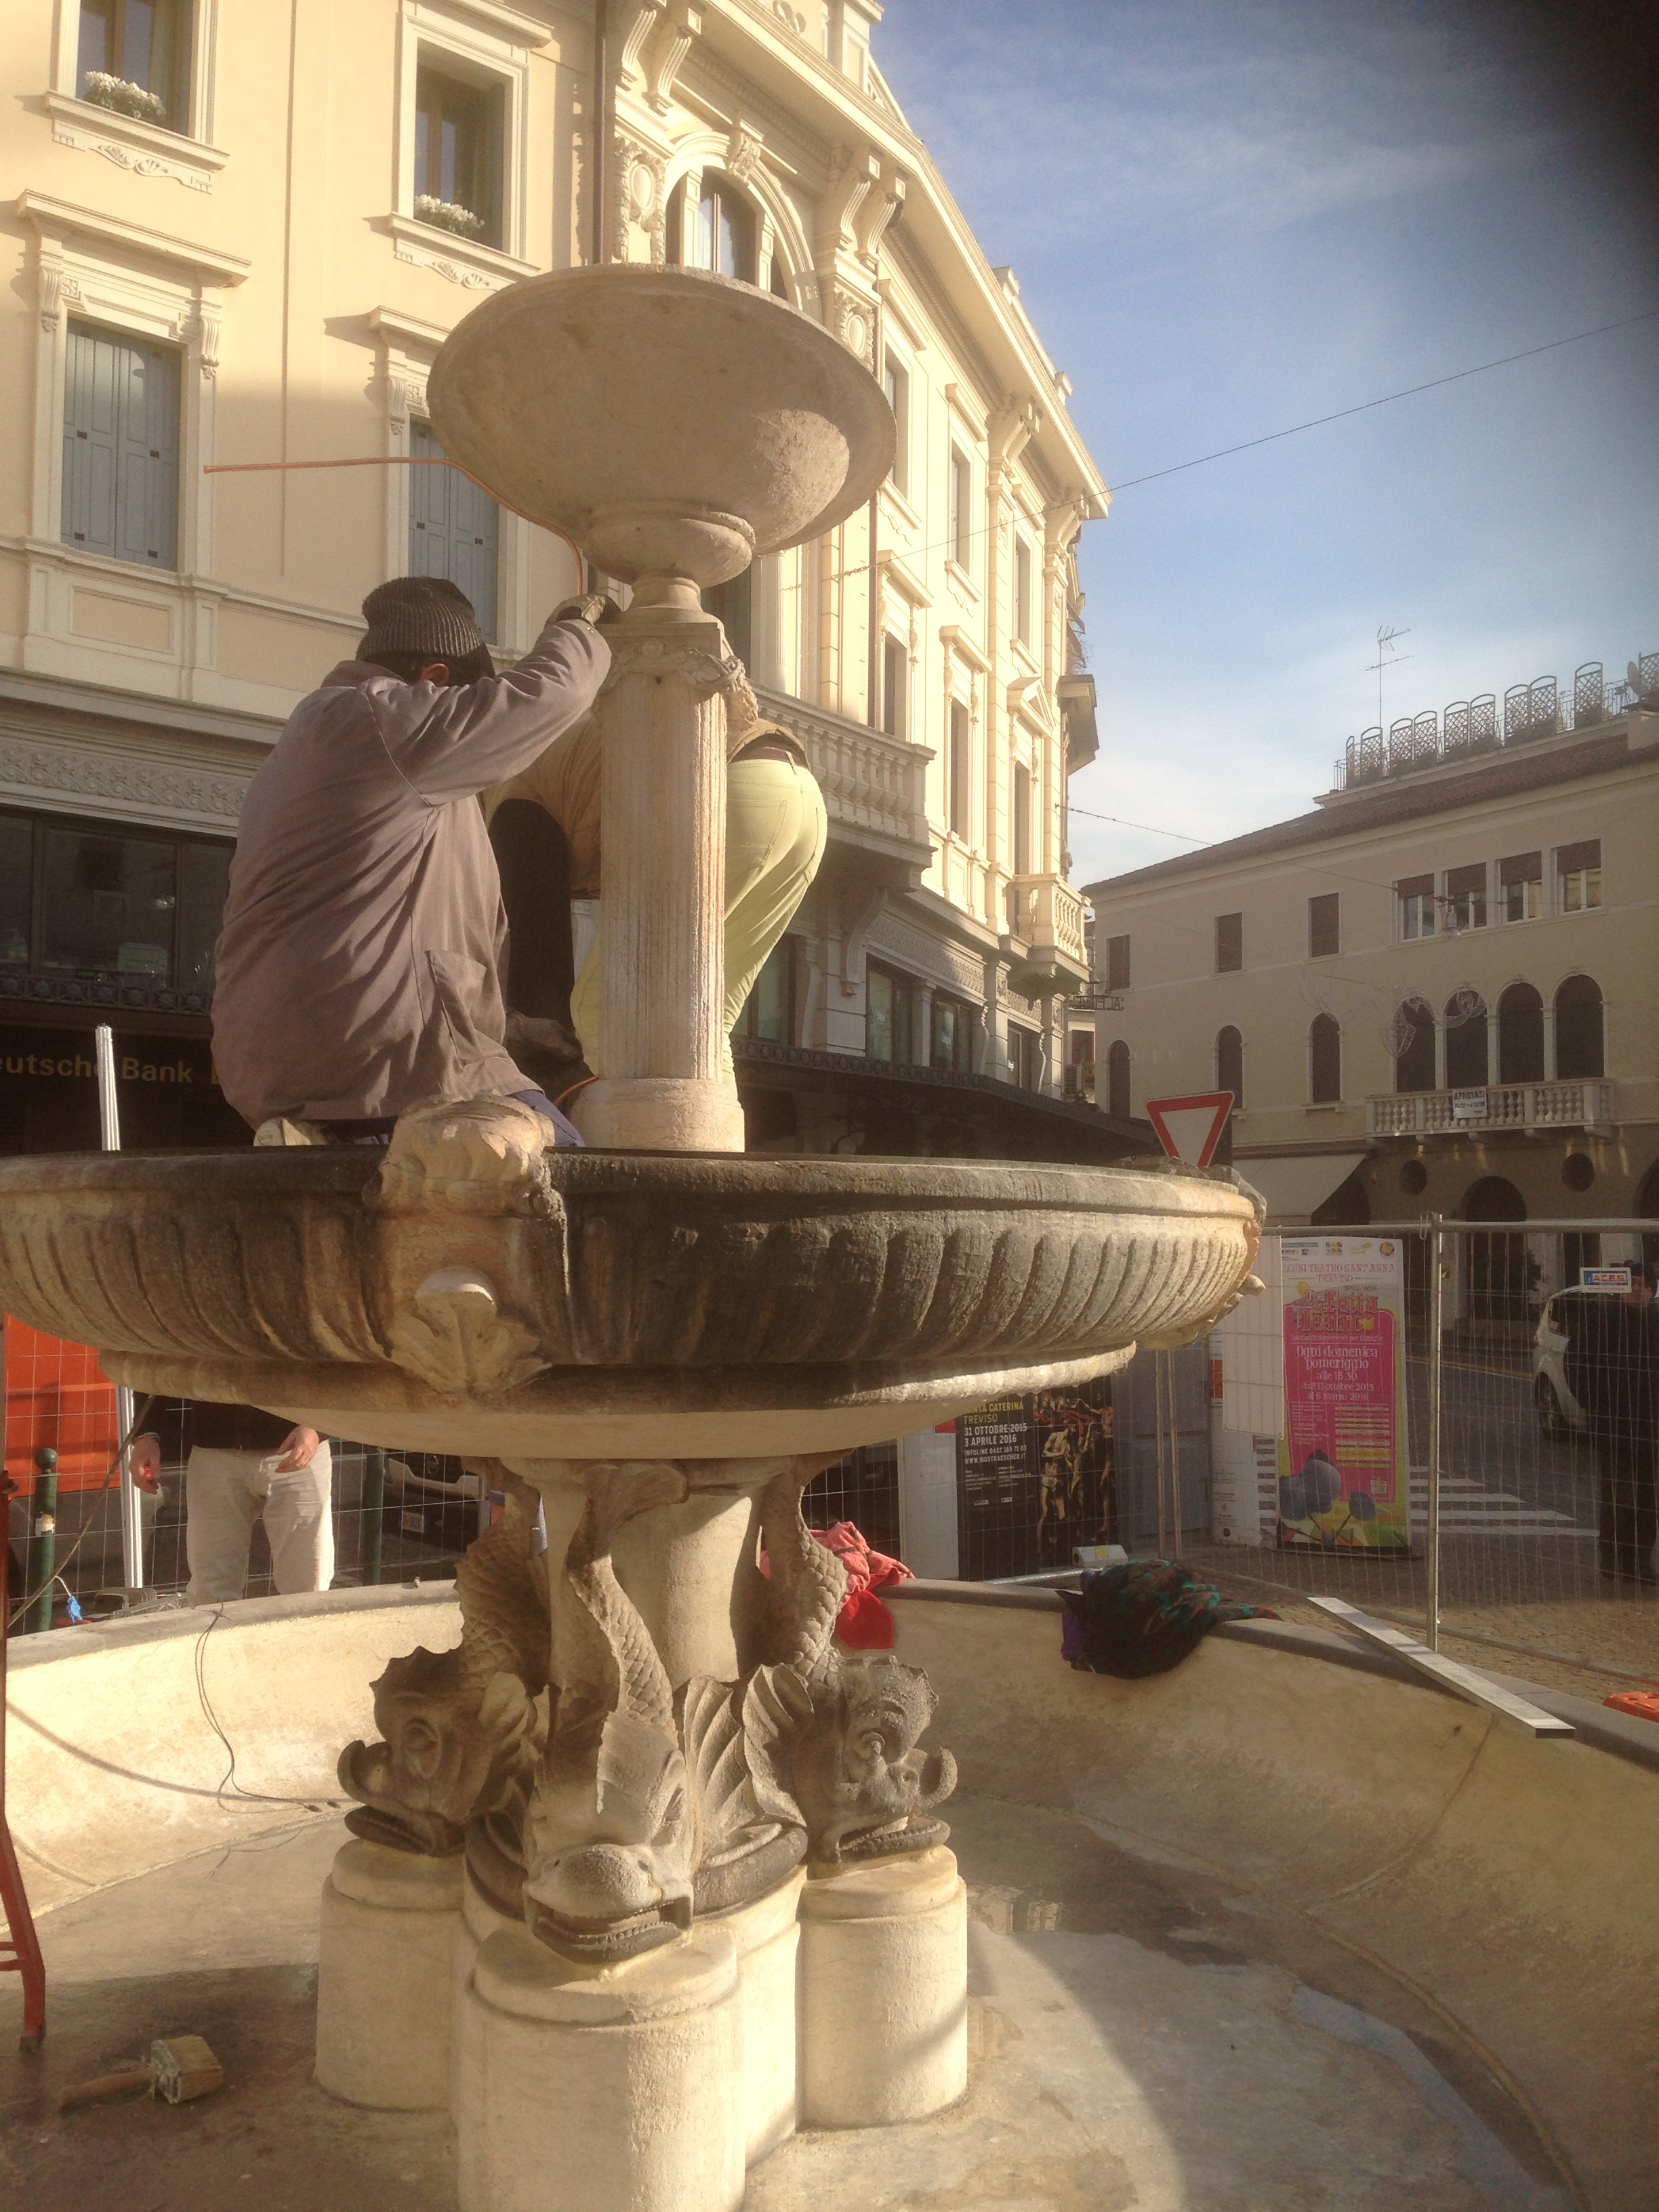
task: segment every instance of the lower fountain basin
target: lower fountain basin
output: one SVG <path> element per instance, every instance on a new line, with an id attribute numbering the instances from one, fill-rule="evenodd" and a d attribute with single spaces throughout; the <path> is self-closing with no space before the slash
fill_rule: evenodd
<path id="1" fill-rule="evenodd" d="M 0 1163 L 0 1302 L 36 1328 L 98 1347 L 112 1379 L 170 1394 L 257 1403 L 370 1443 L 532 1456 L 724 1456 L 838 1449 L 930 1425 L 990 1396 L 1108 1372 L 1139 1342 L 1190 1340 L 1235 1299 L 1255 1253 L 1259 1223 L 1254 1201 L 1227 1182 L 1180 1172 L 941 1161 L 563 1152 L 486 1159 L 464 1111 L 452 1118 L 423 1150 L 399 1137 L 389 1156 L 351 1149 L 39 1157 Z"/>

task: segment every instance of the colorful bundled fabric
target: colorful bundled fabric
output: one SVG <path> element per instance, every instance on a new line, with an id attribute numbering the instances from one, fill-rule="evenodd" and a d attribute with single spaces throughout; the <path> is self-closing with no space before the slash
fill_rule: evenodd
<path id="1" fill-rule="evenodd" d="M 1279 1617 L 1270 1608 L 1224 1600 L 1217 1589 L 1178 1565 L 1158 1560 L 1139 1560 L 1084 1573 L 1080 1592 L 1060 1591 L 1065 1611 L 1061 1654 L 1076 1669 L 1137 1680 L 1171 1670 L 1192 1652 L 1204 1635 L 1219 1622 L 1240 1619 Z"/>
<path id="2" fill-rule="evenodd" d="M 810 1531 L 817 1541 L 840 1559 L 847 1576 L 847 1593 L 836 1620 L 835 1635 L 843 1645 L 858 1650 L 891 1650 L 895 1641 L 891 1614 L 874 1592 L 879 1588 L 915 1577 L 911 1571 L 898 1560 L 873 1550 L 854 1523 L 842 1521 L 826 1529 Z M 758 1562 L 762 1572 L 770 1577 L 769 1560 L 763 1551 Z"/>

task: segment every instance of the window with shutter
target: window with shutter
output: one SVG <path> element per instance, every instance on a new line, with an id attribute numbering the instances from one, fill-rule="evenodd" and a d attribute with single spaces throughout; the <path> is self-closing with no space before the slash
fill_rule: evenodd
<path id="1" fill-rule="evenodd" d="M 1128 934 L 1109 937 L 1106 941 L 1106 988 L 1112 992 L 1128 990 L 1131 980 L 1131 939 Z"/>
<path id="2" fill-rule="evenodd" d="M 1541 852 L 1504 857 L 1499 863 L 1503 920 L 1509 923 L 1540 917 L 1543 911 L 1543 891 Z"/>
<path id="3" fill-rule="evenodd" d="M 1243 967 L 1243 913 L 1231 913 L 1215 917 L 1215 962 L 1217 973 L 1240 972 Z"/>
<path id="4" fill-rule="evenodd" d="M 69 327 L 66 361 L 61 538 L 65 544 L 161 570 L 176 568 L 179 397 L 178 356 L 111 331 L 72 322 Z"/>
<path id="5" fill-rule="evenodd" d="M 1396 886 L 1401 938 L 1409 940 L 1434 936 L 1436 915 L 1433 875 L 1429 874 L 1399 880 Z"/>
<path id="6" fill-rule="evenodd" d="M 441 576 L 454 583 L 469 598 L 486 640 L 496 635 L 498 506 L 494 500 L 459 471 L 447 466 L 420 465 L 410 469 L 409 574 L 415 575 Z M 428 425 L 416 422 L 410 425 L 410 454 L 422 462 L 442 460 L 442 450 Z"/>
<path id="7" fill-rule="evenodd" d="M 1565 914 L 1589 910 L 1601 905 L 1601 850 L 1600 839 L 1583 842 L 1557 848 L 1558 911 Z"/>
<path id="8" fill-rule="evenodd" d="M 1446 873 L 1446 890 L 1449 926 L 1462 931 L 1486 927 L 1487 916 L 1487 870 L 1485 862 L 1453 868 Z"/>
<path id="9" fill-rule="evenodd" d="M 1337 955 L 1340 951 L 1340 893 L 1334 892 L 1313 896 L 1308 902 L 1309 951 L 1310 957 L 1327 957 Z"/>

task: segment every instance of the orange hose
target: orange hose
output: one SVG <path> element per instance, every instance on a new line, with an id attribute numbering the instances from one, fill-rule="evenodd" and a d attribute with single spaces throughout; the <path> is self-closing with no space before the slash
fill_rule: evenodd
<path id="1" fill-rule="evenodd" d="M 388 455 L 301 461 L 203 465 L 203 473 L 276 472 L 361 466 L 422 465 L 444 466 L 454 469 L 505 508 L 560 539 L 569 547 L 581 572 L 585 567 L 584 556 L 567 533 L 525 514 L 460 465 L 443 458 L 428 456 Z"/>

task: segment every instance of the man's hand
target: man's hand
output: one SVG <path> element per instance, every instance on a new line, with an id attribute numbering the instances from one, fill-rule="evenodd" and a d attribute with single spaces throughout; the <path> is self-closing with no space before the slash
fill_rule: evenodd
<path id="1" fill-rule="evenodd" d="M 152 1433 L 136 1437 L 129 1447 L 127 1455 L 128 1468 L 137 1488 L 152 1492 L 158 1490 L 161 1462 L 160 1438 Z"/>
<path id="2" fill-rule="evenodd" d="M 544 1052 L 559 1061 L 576 1062 L 582 1058 L 582 1044 L 556 1018 L 529 1016 L 510 1008 L 507 1014 L 504 1041 L 510 1049 L 530 1048 Z"/>
<path id="3" fill-rule="evenodd" d="M 296 1471 L 308 1465 L 316 1455 L 320 1447 L 321 1439 L 318 1431 L 307 1426 L 295 1425 L 283 1440 L 276 1461 L 276 1472 Z"/>
<path id="4" fill-rule="evenodd" d="M 622 611 L 617 603 L 606 595 L 594 593 L 581 595 L 568 599 L 557 605 L 549 621 L 579 619 L 595 628 L 609 626 L 619 619 Z"/>

